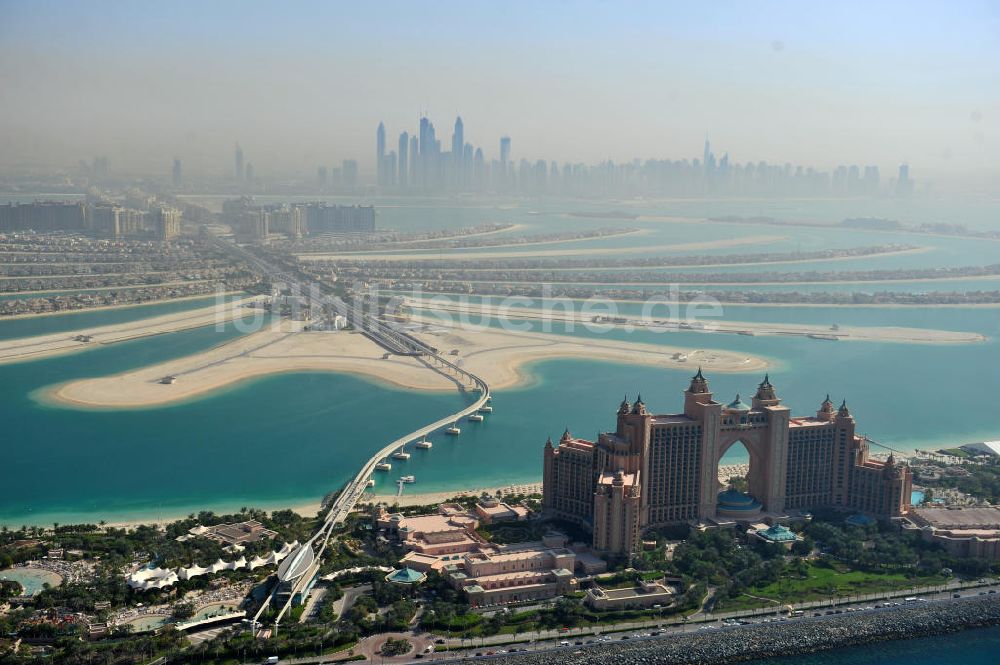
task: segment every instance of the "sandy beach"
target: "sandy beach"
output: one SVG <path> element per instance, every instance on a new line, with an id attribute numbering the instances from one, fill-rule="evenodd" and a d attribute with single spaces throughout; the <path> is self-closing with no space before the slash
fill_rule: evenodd
<path id="1" fill-rule="evenodd" d="M 225 291 L 220 294 L 216 292 L 192 295 L 175 298 L 169 298 L 113 305 L 109 305 L 33 313 L 27 313 L 4 316 L 0 317 L 0 323 L 13 320 L 77 314 L 91 312 L 129 309 L 147 306 L 162 305 L 200 299 L 231 296 L 243 293 L 242 291 Z M 62 294 L 70 295 L 93 291 L 118 290 L 125 290 L 132 287 L 96 287 L 91 289 L 81 289 L 55 290 Z M 23 294 L 27 295 L 41 293 L 54 293 L 53 289 L 45 291 L 33 291 L 17 292 L 18 295 Z M 4 297 L 12 294 L 9 293 L 0 293 Z"/>
<path id="2" fill-rule="evenodd" d="M 840 326 L 834 331 L 828 326 L 806 324 L 745 322 L 717 319 L 706 316 L 698 319 L 706 327 L 685 329 L 684 332 L 721 333 L 785 336 L 832 335 L 842 340 L 912 343 L 969 343 L 986 341 L 986 337 L 977 333 L 903 327 Z M 502 308 L 486 304 L 465 302 L 459 303 L 445 303 L 407 299 L 406 303 L 412 307 L 446 316 L 449 322 L 455 315 L 465 313 L 473 323 L 486 319 L 539 320 L 597 326 L 592 323 L 593 316 L 609 314 L 603 307 L 595 307 L 589 312 L 568 312 L 558 307 L 550 311 L 522 306 Z M 610 314 L 615 317 L 622 317 L 626 321 L 607 324 L 607 327 L 624 328 L 631 326 L 636 329 L 669 332 L 672 328 L 654 325 L 654 321 L 676 325 L 682 321 L 659 316 L 653 311 L 653 315 L 644 320 L 637 316 Z M 412 317 L 424 323 L 432 324 L 442 320 L 434 314 L 417 314 Z"/>
<path id="3" fill-rule="evenodd" d="M 284 321 L 279 328 L 270 327 L 201 353 L 112 376 L 76 380 L 45 391 L 41 399 L 69 405 L 104 408 L 152 407 L 191 399 L 252 378 L 285 372 L 320 371 L 351 373 L 407 389 L 446 391 L 457 389 L 453 377 L 431 369 L 416 357 L 385 356 L 384 350 L 364 336 L 350 332 L 303 332 L 299 322 Z M 515 387 L 530 382 L 529 363 L 554 358 L 582 358 L 695 371 L 700 366 L 712 372 L 762 372 L 769 364 L 765 359 L 735 352 L 650 345 L 537 333 L 488 330 L 480 332 L 436 327 L 433 332 L 416 333 L 421 339 L 472 372 L 484 377 L 494 389 Z M 167 375 L 177 377 L 169 386 L 159 381 Z"/>
<path id="4" fill-rule="evenodd" d="M 295 255 L 301 260 L 309 261 L 350 260 L 396 261 L 465 260 L 553 257 L 634 254 L 658 252 L 669 252 L 717 249 L 740 246 L 771 243 L 786 240 L 787 236 L 775 235 L 756 235 L 736 238 L 729 238 L 717 240 L 617 248 L 578 248 L 517 251 L 495 251 L 471 252 L 466 249 L 456 251 L 445 249 L 435 251 L 427 250 L 422 254 L 390 253 L 352 253 L 302 254 Z"/>
<path id="5" fill-rule="evenodd" d="M 364 501 L 368 501 L 401 507 L 438 504 L 456 497 L 478 497 L 485 493 L 500 497 L 511 495 L 541 494 L 542 488 L 541 482 L 513 484 L 500 487 L 481 488 L 465 490 L 456 490 L 433 492 L 404 493 L 400 495 L 366 495 Z"/>
<path id="6" fill-rule="evenodd" d="M 531 247 L 558 244 L 584 242 L 625 236 L 646 235 L 652 232 L 648 229 L 628 229 L 600 235 L 576 238 L 514 242 L 482 246 L 482 249 L 500 249 L 514 247 Z M 457 251 L 464 250 L 468 251 L 478 249 L 476 246 L 468 247 L 459 246 L 455 247 L 450 246 L 441 248 L 426 248 L 422 247 L 402 249 L 389 249 L 394 253 L 406 254 L 433 251 Z M 366 257 L 370 255 L 364 250 L 348 251 L 342 252 L 346 256 Z M 474 235 L 441 239 L 445 242 L 451 242 L 468 237 L 474 237 L 487 234 L 472 234 Z M 422 243 L 431 243 L 435 240 L 415 241 Z M 303 256 L 309 256 L 309 253 L 303 253 Z"/>
<path id="7" fill-rule="evenodd" d="M 227 302 L 220 306 L 214 305 L 183 312 L 168 314 L 127 323 L 81 329 L 58 333 L 6 340 L 0 340 L 0 364 L 30 360 L 92 348 L 96 345 L 105 345 L 147 336 L 179 331 L 206 326 L 244 316 L 254 311 L 246 307 L 253 298 L 244 298 Z M 90 340 L 76 339 L 80 336 L 87 336 Z"/>
<path id="8" fill-rule="evenodd" d="M 693 264 L 658 265 L 633 265 L 570 267 L 546 267 L 542 268 L 522 267 L 517 268 L 517 272 L 577 272 L 584 270 L 589 272 L 602 271 L 665 271 L 682 272 L 689 269 L 702 268 L 722 268 L 765 265 L 778 265 L 804 263 L 812 263 L 860 260 L 866 260 L 875 257 L 880 258 L 890 256 L 930 252 L 929 247 L 916 247 L 909 249 L 895 250 L 847 256 L 840 256 L 824 258 L 782 259 L 744 262 Z M 496 271 L 496 268 L 484 268 L 466 267 L 462 269 L 469 272 L 486 271 Z"/>
<path id="9" fill-rule="evenodd" d="M 859 303 L 786 302 L 736 302 L 720 301 L 719 304 L 725 307 L 776 308 L 822 308 L 845 309 L 859 308 L 863 309 L 930 308 L 961 309 L 965 308 L 978 309 L 987 309 L 1000 308 L 1000 303 Z M 480 298 L 502 298 L 506 296 L 489 293 L 462 293 L 428 290 L 422 290 L 422 294 L 430 296 L 439 295 L 453 298 L 457 296 Z M 601 295 L 601 299 L 616 303 L 622 303 L 643 304 L 648 301 L 631 298 L 605 298 Z M 682 307 L 692 302 L 666 299 L 658 302 L 664 304 L 678 304 Z M 404 290 L 397 292 L 392 289 L 386 289 L 386 293 L 396 293 L 401 296 L 405 296 L 408 292 Z M 577 302 L 583 302 L 585 298 L 569 298 Z"/>

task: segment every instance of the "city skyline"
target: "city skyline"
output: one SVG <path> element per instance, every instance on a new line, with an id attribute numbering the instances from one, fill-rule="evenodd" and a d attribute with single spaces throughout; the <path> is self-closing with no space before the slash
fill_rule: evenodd
<path id="1" fill-rule="evenodd" d="M 525 21 L 484 6 L 467 8 L 445 3 L 418 11 L 435 27 L 417 37 L 410 29 L 418 9 L 393 2 L 378 9 L 319 5 L 308 21 L 258 5 L 197 7 L 198 21 L 179 21 L 174 12 L 149 7 L 141 22 L 158 26 L 151 34 L 125 5 L 111 5 L 97 18 L 69 3 L 11 3 L 2 9 L 5 115 L 0 141 L 0 169 L 65 167 L 94 154 L 107 154 L 120 169 L 141 175 L 160 172 L 162 162 L 178 156 L 190 177 L 220 174 L 227 165 L 218 158 L 238 140 L 253 155 L 257 174 L 283 177 L 312 174 L 318 164 L 358 159 L 362 173 L 375 172 L 369 146 L 372 118 L 381 118 L 388 127 L 411 126 L 421 115 L 475 118 L 475 130 L 466 127 L 466 142 L 495 146 L 481 137 L 514 136 L 523 158 L 591 163 L 695 154 L 706 132 L 735 156 L 773 163 L 811 164 L 827 171 L 842 163 L 912 164 L 940 186 L 993 191 L 1000 180 L 1000 153 L 992 144 L 1000 105 L 996 7 L 971 1 L 947 8 L 928 3 L 841 6 L 819 10 L 786 5 L 759 10 L 726 4 L 703 9 L 630 3 L 625 11 L 592 4 L 565 23 L 556 5 L 534 5 Z M 388 39 L 396 66 L 364 56 L 371 38 Z M 230 46 L 258 42 L 253 67 Z M 130 89 L 129 104 L 107 104 L 108 91 Z M 59 43 L 43 42 L 50 30 L 66 34 Z M 299 34 L 294 44 L 274 34 Z M 851 20 L 863 9 L 865 22 Z"/>

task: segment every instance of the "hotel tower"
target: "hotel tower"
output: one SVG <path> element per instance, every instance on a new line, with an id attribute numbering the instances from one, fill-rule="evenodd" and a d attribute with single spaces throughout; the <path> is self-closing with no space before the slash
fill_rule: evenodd
<path id="1" fill-rule="evenodd" d="M 885 462 L 870 459 L 868 441 L 855 433 L 855 422 L 845 402 L 836 408 L 827 396 L 814 416 L 791 416 L 766 375 L 748 406 L 738 395 L 728 405 L 715 401 L 700 368 L 684 394 L 684 413 L 661 415 L 649 414 L 640 396 L 632 405 L 625 399 L 618 408 L 616 430 L 599 434 L 596 442 L 573 437 L 567 430 L 556 446 L 549 439 L 544 446 L 543 504 L 545 515 L 574 522 L 592 531 L 594 548 L 609 553 L 627 554 L 636 551 L 643 529 L 680 523 L 721 524 L 742 520 L 778 519 L 820 507 L 835 507 L 893 519 L 907 513 L 912 479 L 908 466 L 897 464 L 891 454 Z M 744 444 L 749 454 L 748 493 L 720 492 L 718 469 L 721 458 L 737 442 Z"/>

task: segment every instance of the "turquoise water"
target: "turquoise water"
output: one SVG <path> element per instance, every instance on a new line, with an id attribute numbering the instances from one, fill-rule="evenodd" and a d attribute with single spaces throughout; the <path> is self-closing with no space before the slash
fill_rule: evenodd
<path id="1" fill-rule="evenodd" d="M 924 502 L 925 497 L 925 493 L 919 490 L 915 490 L 911 492 L 911 497 L 910 501 L 912 505 L 918 505 Z"/>
<path id="2" fill-rule="evenodd" d="M 846 292 L 851 293 L 900 292 L 943 292 L 990 291 L 1000 290 L 1000 276 L 987 278 L 975 278 L 948 280 L 925 280 L 809 283 L 759 284 L 750 282 L 725 284 L 715 283 L 678 283 L 680 292 L 703 291 L 799 292 L 804 293 L 829 292 L 834 293 Z M 671 283 L 669 274 L 663 274 L 661 279 L 656 279 L 659 283 L 596 284 L 590 283 L 580 285 L 596 291 L 609 291 L 642 290 L 667 292 L 668 287 Z M 554 288 L 577 286 L 575 282 L 559 282 L 554 284 Z"/>
<path id="3" fill-rule="evenodd" d="M 0 318 L 0 339 L 6 339 L 49 334 L 135 321 L 147 318 L 207 307 L 216 304 L 216 296 L 163 303 L 131 306 L 95 311 L 82 310 L 68 313 L 5 320 Z"/>
<path id="4" fill-rule="evenodd" d="M 761 660 L 747 661 L 749 665 L 994 665 L 997 661 L 997 653 L 1000 648 L 1000 627 L 964 631 L 952 634 L 889 642 L 841 649 L 816 654 Z"/>
<path id="5" fill-rule="evenodd" d="M 170 617 L 166 615 L 149 615 L 138 617 L 126 623 L 132 626 L 135 633 L 140 633 L 149 632 L 160 628 L 172 622 Z"/>
<path id="6" fill-rule="evenodd" d="M 238 508 L 244 505 L 283 505 L 317 501 L 352 475 L 372 449 L 426 422 L 427 414 L 455 411 L 463 399 L 456 394 L 408 394 L 346 376 L 321 373 L 283 374 L 241 384 L 203 399 L 159 409 L 110 411 L 67 409 L 48 405 L 29 394 L 39 389 L 79 377 L 110 374 L 203 350 L 239 335 L 231 328 L 222 334 L 211 327 L 133 341 L 74 355 L 0 367 L 0 420 L 9 424 L 2 464 L 7 471 L 0 500 L 0 523 L 14 524 L 180 514 L 204 508 Z M 385 409 L 392 409 L 392 419 L 383 417 Z"/>
<path id="7" fill-rule="evenodd" d="M 455 410 L 464 400 L 456 393 L 425 394 L 396 390 L 354 377 L 317 373 L 292 373 L 246 382 L 199 400 L 162 408 L 115 411 L 78 410 L 47 405 L 37 397 L 45 388 L 79 377 L 107 375 L 200 351 L 238 336 L 235 330 L 218 333 L 211 327 L 132 341 L 77 354 L 0 367 L 0 416 L 7 425 L 2 454 L 5 482 L 0 497 L 0 523 L 15 524 L 171 516 L 205 508 L 224 509 L 250 505 L 273 507 L 315 502 L 349 478 L 369 453 L 393 438 Z M 863 433 L 900 449 L 957 445 L 999 437 L 992 405 L 1000 389 L 1000 319 L 1000 308 L 889 308 L 755 307 L 726 305 L 722 318 L 735 321 L 908 326 L 980 332 L 989 338 L 984 344 L 946 345 L 819 341 L 800 338 L 612 331 L 598 337 L 683 347 L 728 349 L 770 358 L 772 382 L 795 414 L 810 414 L 829 391 L 834 400 L 846 397 Z M 641 393 L 653 411 L 678 411 L 691 372 L 580 360 L 551 360 L 531 365 L 529 385 L 497 392 L 494 412 L 482 423 L 463 422 L 459 438 L 435 436 L 432 451 L 414 450 L 408 463 L 394 460 L 392 472 L 377 475 L 378 491 L 395 492 L 395 478 L 408 473 L 418 478 L 405 492 L 476 488 L 539 480 L 542 443 L 568 426 L 574 434 L 590 438 L 612 426 L 621 395 Z M 428 205 L 380 209 L 380 225 L 415 230 L 508 221 L 527 224 L 531 233 L 622 224 L 654 229 L 648 236 L 563 244 L 567 247 L 619 247 L 762 233 L 790 236 L 777 251 L 907 241 L 933 249 L 927 253 L 857 261 L 827 262 L 827 270 L 994 263 L 1000 258 L 1000 244 L 960 239 L 741 225 L 702 225 L 569 218 L 560 212 L 587 209 L 584 204 L 548 202 L 505 211 L 491 207 Z M 212 299 L 0 322 L 0 339 L 50 333 L 132 320 L 212 304 Z M 751 395 L 759 375 L 708 373 L 716 397 L 728 401 L 737 392 Z M 736 203 L 715 206 L 692 203 L 641 206 L 651 214 L 726 214 Z M 814 205 L 812 220 L 877 214 L 840 202 Z M 746 204 L 741 214 L 799 213 L 804 203 Z M 969 221 L 963 218 L 939 219 L 913 207 L 904 221 Z M 618 304 L 622 314 L 641 314 L 641 304 Z M 946 282 L 948 289 L 974 288 L 962 282 Z M 756 246 L 719 252 L 772 250 Z M 780 270 L 805 270 L 808 264 L 793 264 Z M 983 210 L 979 202 L 960 210 Z M 594 335 L 578 327 L 571 335 Z"/>
<path id="8" fill-rule="evenodd" d="M 0 570 L 0 580 L 10 580 L 18 582 L 22 586 L 22 591 L 21 595 L 28 596 L 32 596 L 42 591 L 45 583 L 55 586 L 61 585 L 61 576 L 44 570 L 25 568 L 12 568 L 10 569 Z"/>

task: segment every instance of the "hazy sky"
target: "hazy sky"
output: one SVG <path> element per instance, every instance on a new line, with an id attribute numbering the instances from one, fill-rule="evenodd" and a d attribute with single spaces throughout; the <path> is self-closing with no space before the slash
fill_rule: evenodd
<path id="1" fill-rule="evenodd" d="M 607 158 L 699 157 L 704 136 L 733 159 L 811 164 L 826 168 L 842 163 L 879 164 L 886 175 L 907 160 L 917 178 L 1000 183 L 1000 2 L 707 2 L 700 8 L 689 2 L 321 2 L 57 2 L 0 0 L 0 165 L 69 165 L 97 154 L 109 154 L 116 169 L 168 173 L 173 156 L 183 158 L 188 174 L 229 171 L 236 140 L 262 176 L 313 172 L 316 166 L 356 157 L 366 171 L 373 167 L 375 126 L 384 119 L 392 148 L 401 130 L 414 131 L 420 111 L 428 112 L 447 146 L 456 112 L 465 120 L 466 140 L 483 147 L 488 160 L 497 156 L 499 135 L 512 136 L 514 158 L 591 162 Z"/>

